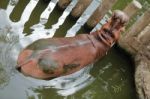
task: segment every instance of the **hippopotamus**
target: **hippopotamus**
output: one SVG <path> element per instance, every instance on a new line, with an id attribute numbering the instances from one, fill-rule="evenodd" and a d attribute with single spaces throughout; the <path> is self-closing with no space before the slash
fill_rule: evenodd
<path id="1" fill-rule="evenodd" d="M 79 34 L 73 37 L 56 37 L 44 39 L 40 39 L 27 46 L 26 48 L 21 51 L 18 57 L 17 64 L 17 69 L 26 76 L 28 76 L 39 79 L 49 79 L 58 77 L 70 74 L 80 70 L 81 69 L 89 64 L 101 59 L 105 56 L 108 51 L 114 44 L 119 38 L 119 36 L 126 23 L 128 20 L 128 16 L 124 13 L 121 11 L 117 10 L 116 12 L 115 10 L 111 18 L 98 30 L 94 32 L 90 33 Z"/>

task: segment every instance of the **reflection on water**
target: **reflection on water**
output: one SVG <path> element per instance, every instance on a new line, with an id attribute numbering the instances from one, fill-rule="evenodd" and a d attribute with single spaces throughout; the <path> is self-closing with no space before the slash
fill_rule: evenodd
<path id="1" fill-rule="evenodd" d="M 12 28 L 9 23 L 6 12 L 4 10 L 0 10 L 0 19 L 3 19 L 1 20 L 0 21 L 1 25 L 0 23 L 0 79 L 1 77 L 0 81 L 1 79 L 0 83 L 1 81 L 0 85 L 3 85 L 3 83 L 8 83 L 9 80 L 11 75 L 12 75 L 12 72 L 10 71 L 14 70 L 13 67 L 14 69 L 15 63 L 15 57 L 17 57 L 14 52 L 14 56 L 13 57 L 11 52 L 13 49 L 14 44 L 18 41 L 18 35 L 13 34 L 13 32 L 11 30 Z"/>
<path id="2" fill-rule="evenodd" d="M 19 0 L 0 0 L 0 8 L 6 8 L 5 10 L 0 9 L 0 98 L 3 99 L 51 99 L 101 99 L 136 99 L 133 81 L 133 76 L 131 68 L 131 64 L 129 60 L 123 55 L 115 49 L 113 48 L 104 59 L 94 64 L 95 65 L 91 64 L 85 68 L 73 74 L 53 79 L 48 81 L 35 79 L 34 78 L 26 77 L 15 70 L 16 62 L 19 52 L 25 47 L 29 44 L 38 39 L 43 38 L 53 37 L 54 34 L 61 35 L 60 26 L 64 27 L 64 22 L 69 16 L 71 10 L 77 2 L 77 0 L 72 0 L 71 4 L 65 9 L 61 16 L 56 20 L 59 20 L 50 27 L 45 29 L 45 25 L 52 24 L 53 22 L 48 21 L 49 17 L 55 17 L 54 14 L 50 15 L 56 6 L 58 0 L 51 0 L 48 5 L 43 5 L 45 9 L 41 14 L 41 9 L 37 16 L 40 16 L 40 18 L 35 16 L 34 18 L 29 16 L 33 13 L 38 12 L 38 9 L 34 10 L 38 5 L 39 0 L 30 0 L 23 10 L 22 9 L 21 16 L 18 16 L 17 8 L 21 7 Z M 76 33 L 86 21 L 89 16 L 87 12 L 92 9 L 89 7 L 85 13 L 79 18 L 75 24 L 72 24 L 71 20 L 67 21 L 69 23 L 65 23 L 64 32 L 68 27 L 72 27 L 68 31 L 66 36 L 74 36 Z M 30 27 L 34 32 L 28 31 L 24 31 L 25 27 Z M 97 1 L 93 0 L 92 4 L 96 6 Z M 31 24 L 26 24 L 28 20 L 30 20 Z M 37 21 L 40 23 L 35 23 L 35 20 Z M 11 14 L 11 19 L 9 18 Z M 6 7 L 6 3 L 8 3 Z M 18 20 L 16 21 L 12 20 Z"/>
<path id="3" fill-rule="evenodd" d="M 9 77 L 6 71 L 3 67 L 1 63 L 0 66 L 0 88 L 4 88 L 3 87 L 7 86 L 8 83 L 10 78 Z"/>
<path id="4" fill-rule="evenodd" d="M 89 73 L 90 69 L 94 66 L 93 65 L 89 65 L 89 66 L 86 67 L 88 68 L 85 68 L 77 72 L 70 75 L 65 76 L 56 78 L 48 81 L 43 80 L 39 80 L 31 78 L 26 78 L 29 80 L 32 82 L 33 82 L 38 85 L 38 90 L 40 85 L 41 88 L 42 86 L 47 89 L 50 88 L 60 89 L 56 92 L 60 95 L 63 96 L 67 96 L 72 94 L 81 89 L 90 84 L 94 81 L 94 79 Z M 36 89 L 35 87 L 34 89 Z"/>

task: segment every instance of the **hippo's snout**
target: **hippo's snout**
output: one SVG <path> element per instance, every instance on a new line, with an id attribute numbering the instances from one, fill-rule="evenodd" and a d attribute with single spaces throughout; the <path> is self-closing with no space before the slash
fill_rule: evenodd
<path id="1" fill-rule="evenodd" d="M 115 10 L 112 17 L 113 20 L 117 20 L 118 19 L 122 25 L 124 25 L 128 22 L 129 18 L 125 13 L 119 10 Z"/>

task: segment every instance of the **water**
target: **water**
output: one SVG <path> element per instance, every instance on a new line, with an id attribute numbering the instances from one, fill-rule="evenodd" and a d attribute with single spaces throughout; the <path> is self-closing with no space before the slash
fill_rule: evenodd
<path id="1" fill-rule="evenodd" d="M 72 20 L 69 15 L 71 10 L 77 2 L 76 0 L 73 0 L 66 10 L 63 12 L 58 9 L 56 4 L 59 0 L 52 0 L 47 4 L 43 3 L 42 0 L 29 0 L 31 1 L 25 0 L 0 0 L 0 8 L 4 8 L 0 10 L 0 99 L 137 99 L 135 90 L 134 79 L 134 72 L 133 65 L 130 58 L 115 47 L 110 50 L 107 55 L 101 60 L 93 64 L 91 64 L 82 70 L 70 75 L 62 77 L 47 81 L 34 79 L 32 78 L 26 77 L 21 74 L 15 70 L 16 62 L 19 52 L 26 46 L 36 40 L 42 38 L 46 38 L 56 36 L 56 37 L 61 36 L 74 36 L 78 32 L 84 32 L 83 25 L 86 21 L 89 16 L 88 12 L 92 11 L 90 7 L 87 10 L 78 20 Z M 95 0 L 93 0 L 94 7 L 98 6 L 98 2 Z M 124 1 L 126 5 L 130 1 Z M 118 8 L 119 6 L 117 5 L 114 7 Z M 97 28 L 100 26 L 98 24 Z"/>

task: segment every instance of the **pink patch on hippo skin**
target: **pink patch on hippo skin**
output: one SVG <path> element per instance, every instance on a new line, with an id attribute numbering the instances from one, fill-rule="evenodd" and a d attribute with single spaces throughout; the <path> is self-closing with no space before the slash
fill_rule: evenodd
<path id="1" fill-rule="evenodd" d="M 17 67 L 19 67 L 23 64 L 25 63 L 23 62 L 27 62 L 26 61 L 31 54 L 32 54 L 33 50 L 31 50 L 25 49 L 25 51 L 24 49 L 18 57 L 17 65 L 18 63 Z"/>

